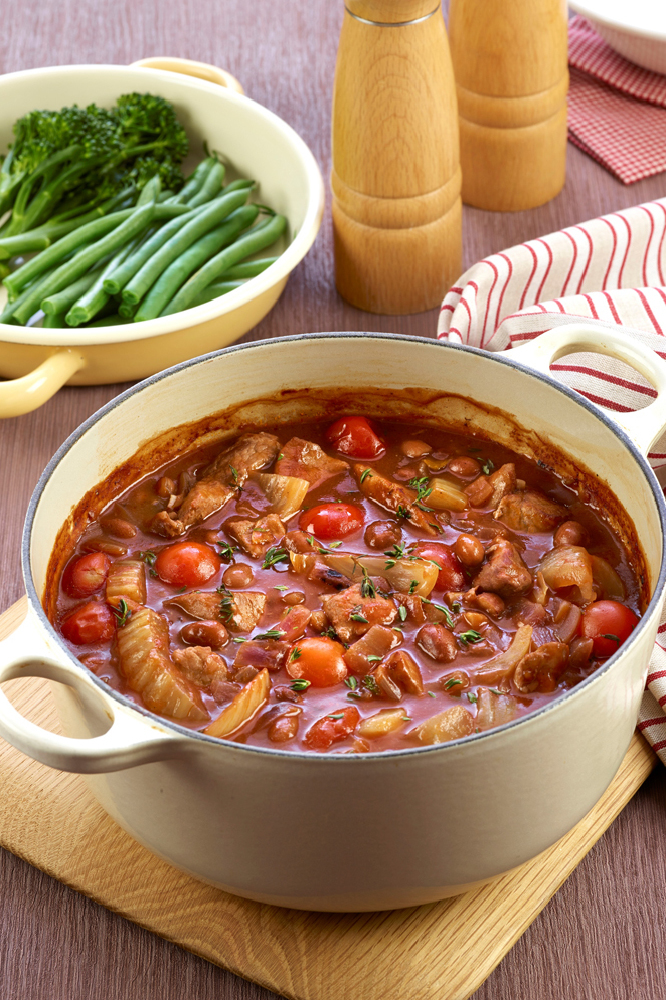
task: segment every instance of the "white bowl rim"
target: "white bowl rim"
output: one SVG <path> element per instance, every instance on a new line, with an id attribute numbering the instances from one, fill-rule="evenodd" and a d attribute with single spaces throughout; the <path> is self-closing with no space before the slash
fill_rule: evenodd
<path id="1" fill-rule="evenodd" d="M 650 465 L 626 432 L 598 406 L 556 380 L 508 357 L 508 352 L 492 353 L 473 347 L 423 337 L 376 332 L 347 332 L 342 331 L 300 334 L 233 345 L 178 364 L 145 379 L 121 393 L 99 409 L 74 430 L 58 449 L 44 470 L 32 494 L 25 519 L 21 549 L 22 571 L 29 602 L 41 623 L 70 661 L 109 698 L 142 715 L 154 725 L 156 721 L 175 734 L 245 752 L 303 760 L 388 761 L 418 754 L 451 752 L 465 744 L 497 738 L 507 730 L 536 724 L 544 714 L 556 711 L 591 685 L 597 683 L 628 649 L 645 628 L 659 604 L 666 581 L 666 499 Z M 76 658 L 46 616 L 32 578 L 30 559 L 30 543 L 32 527 L 43 490 L 61 460 L 79 439 L 100 420 L 131 396 L 172 375 L 227 354 L 286 343 L 346 338 L 353 339 L 370 338 L 382 341 L 396 340 L 411 344 L 420 344 L 432 349 L 459 351 L 489 359 L 549 385 L 589 412 L 610 429 L 641 466 L 656 502 L 662 531 L 662 546 L 660 572 L 647 608 L 627 642 L 588 677 L 534 712 L 495 728 L 442 744 L 372 752 L 362 754 L 318 753 L 247 745 L 221 739 L 190 729 L 147 710 L 102 681 Z"/>
<path id="2" fill-rule="evenodd" d="M 603 8 L 604 0 L 569 0 L 569 5 L 573 10 L 594 22 L 598 22 L 606 26 L 640 38 L 645 38 L 656 41 L 666 41 L 666 30 L 662 31 L 638 27 L 629 20 L 630 14 L 624 16 L 620 13 L 609 12 Z M 657 72 L 652 69 L 645 72 Z"/>
<path id="3" fill-rule="evenodd" d="M 92 328 L 79 331 L 75 328 L 48 329 L 23 327 L 0 323 L 0 341 L 36 346 L 67 347 L 81 347 L 137 341 L 172 333 L 218 319 L 250 302 L 288 276 L 306 254 L 314 242 L 322 220 L 325 200 L 324 181 L 315 157 L 305 142 L 294 129 L 276 114 L 250 98 L 208 81 L 164 70 L 113 64 L 76 64 L 70 65 L 38 68 L 0 75 L 0 86 L 6 81 L 19 83 L 22 79 L 48 74 L 60 76 L 96 71 L 121 77 L 129 70 L 153 75 L 159 79 L 173 81 L 174 74 L 189 88 L 213 94 L 223 101 L 244 105 L 288 139 L 305 169 L 308 184 L 306 213 L 302 223 L 289 245 L 272 265 L 245 284 L 208 303 L 169 316 L 132 324 Z"/>

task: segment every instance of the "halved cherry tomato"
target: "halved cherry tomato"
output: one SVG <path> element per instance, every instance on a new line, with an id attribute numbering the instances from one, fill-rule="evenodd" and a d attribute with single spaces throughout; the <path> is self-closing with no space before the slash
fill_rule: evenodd
<path id="1" fill-rule="evenodd" d="M 75 608 L 62 622 L 60 628 L 61 634 L 70 642 L 76 645 L 82 645 L 106 641 L 112 637 L 115 631 L 116 618 L 108 605 L 100 602 L 89 602 Z"/>
<path id="2" fill-rule="evenodd" d="M 353 458 L 370 459 L 380 457 L 385 451 L 385 443 L 376 433 L 366 418 L 361 416 L 342 417 L 333 423 L 326 432 L 326 440 L 340 452 Z"/>
<path id="3" fill-rule="evenodd" d="M 439 542 L 421 542 L 410 550 L 410 554 L 420 556 L 421 558 L 433 560 L 441 568 L 434 589 L 442 591 L 460 591 L 466 587 L 466 583 L 462 565 L 450 546 Z"/>
<path id="4" fill-rule="evenodd" d="M 638 623 L 639 619 L 632 610 L 619 602 L 611 600 L 601 600 L 592 604 L 586 609 L 581 618 L 579 628 L 580 634 L 585 638 L 591 638 L 594 642 L 594 655 L 600 658 L 607 658 L 614 654 L 622 643 L 626 640 Z"/>
<path id="5" fill-rule="evenodd" d="M 360 721 L 360 715 L 357 708 L 353 706 L 349 706 L 339 709 L 335 709 L 327 715 L 315 722 L 305 736 L 304 740 L 309 749 L 325 751 L 334 743 L 344 739 L 353 733 Z"/>
<path id="6" fill-rule="evenodd" d="M 167 583 L 183 587 L 197 586 L 206 582 L 220 570 L 221 562 L 216 553 L 207 545 L 195 542 L 185 541 L 168 546 L 159 552 L 154 567 L 160 579 Z"/>
<path id="7" fill-rule="evenodd" d="M 296 641 L 288 657 L 286 668 L 290 676 L 297 679 L 305 679 L 314 687 L 327 687 L 341 683 L 347 677 L 347 668 L 343 659 L 344 647 L 338 642 L 326 637 L 309 637 Z"/>
<path id="8" fill-rule="evenodd" d="M 351 504 L 341 503 L 329 503 L 319 505 L 303 512 L 299 519 L 299 526 L 322 540 L 342 539 L 361 530 L 364 523 L 364 509 Z"/>
<path id="9" fill-rule="evenodd" d="M 100 590 L 106 580 L 111 563 L 108 555 L 102 552 L 91 552 L 70 562 L 65 569 L 62 579 L 62 588 L 68 596 L 78 598 L 87 597 Z"/>

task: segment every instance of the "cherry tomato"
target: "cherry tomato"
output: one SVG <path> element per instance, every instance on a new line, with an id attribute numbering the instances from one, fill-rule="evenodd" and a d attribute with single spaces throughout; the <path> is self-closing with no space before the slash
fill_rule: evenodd
<path id="1" fill-rule="evenodd" d="M 340 452 L 353 458 L 366 459 L 379 458 L 385 451 L 385 445 L 383 441 L 376 433 L 366 418 L 361 416 L 342 417 L 333 423 L 326 432 L 326 440 Z"/>
<path id="2" fill-rule="evenodd" d="M 338 642 L 326 637 L 308 637 L 297 641 L 291 649 L 286 668 L 290 676 L 297 679 L 301 678 L 309 681 L 313 687 L 327 687 L 341 683 L 347 677 L 347 668 L 343 659 L 344 647 Z"/>
<path id="3" fill-rule="evenodd" d="M 306 745 L 313 750 L 326 751 L 333 743 L 344 739 L 353 733 L 360 721 L 360 716 L 357 708 L 352 705 L 331 711 L 329 715 L 325 716 L 314 723 L 304 738 Z"/>
<path id="4" fill-rule="evenodd" d="M 466 583 L 462 565 L 450 546 L 437 542 L 420 542 L 410 553 L 436 562 L 440 568 L 436 584 L 434 589 L 441 591 L 460 591 L 466 587 Z"/>
<path id="5" fill-rule="evenodd" d="M 591 604 L 582 615 L 579 628 L 580 634 L 585 638 L 591 638 L 594 642 L 594 655 L 600 658 L 606 658 L 614 654 L 622 643 L 626 640 L 638 623 L 639 619 L 632 610 L 619 602 L 612 600 L 601 600 Z"/>
<path id="6" fill-rule="evenodd" d="M 60 630 L 64 638 L 76 645 L 82 645 L 106 641 L 112 637 L 115 631 L 116 619 L 109 605 L 99 602 L 89 602 L 75 608 L 61 623 Z"/>
<path id="7" fill-rule="evenodd" d="M 78 598 L 87 597 L 99 590 L 105 583 L 111 563 L 109 556 L 102 552 L 93 552 L 82 556 L 70 562 L 63 573 L 62 582 L 62 588 L 68 596 Z"/>
<path id="8" fill-rule="evenodd" d="M 316 506 L 302 513 L 299 519 L 299 526 L 322 540 L 342 539 L 361 530 L 364 522 L 364 509 L 351 504 L 341 503 L 329 503 Z"/>
<path id="9" fill-rule="evenodd" d="M 220 569 L 221 563 L 219 558 L 213 550 L 205 544 L 187 541 L 182 541 L 169 546 L 160 551 L 155 562 L 155 570 L 162 581 L 178 586 L 190 587 L 206 583 Z"/>

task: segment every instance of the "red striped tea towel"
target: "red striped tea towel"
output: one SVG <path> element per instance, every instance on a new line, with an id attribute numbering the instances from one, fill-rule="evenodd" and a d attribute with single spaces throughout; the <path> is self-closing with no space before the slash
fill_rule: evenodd
<path id="1" fill-rule="evenodd" d="M 474 264 L 448 292 L 441 308 L 437 337 L 493 351 L 502 351 L 560 325 L 585 319 L 592 327 L 623 326 L 628 337 L 636 337 L 666 360 L 666 199 L 660 199 L 578 225 L 508 249 Z M 569 356 L 551 367 L 555 377 L 601 406 L 621 413 L 640 408 L 654 398 L 656 392 L 637 372 L 617 360 L 588 353 Z M 640 712 L 639 726 L 666 765 L 666 661 L 666 612 L 662 618 L 648 676 L 648 686 Z M 648 457 L 663 487 L 666 483 L 666 434 Z"/>
<path id="2" fill-rule="evenodd" d="M 569 63 L 571 68 L 568 107 L 569 138 L 572 142 L 599 162 L 627 185 L 666 170 L 666 76 L 636 66 L 614 51 L 595 30 L 587 19 L 576 14 L 569 22 Z"/>

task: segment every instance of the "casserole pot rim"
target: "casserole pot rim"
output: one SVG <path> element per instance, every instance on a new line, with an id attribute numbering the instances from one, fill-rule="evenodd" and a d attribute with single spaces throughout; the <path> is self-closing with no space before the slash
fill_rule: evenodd
<path id="1" fill-rule="evenodd" d="M 249 97 L 208 81 L 178 73 L 179 81 L 188 89 L 203 91 L 220 100 L 243 105 L 288 142 L 294 157 L 300 164 L 305 175 L 307 204 L 302 222 L 295 231 L 292 221 L 288 220 L 289 242 L 276 261 L 249 282 L 211 301 L 173 314 L 134 324 L 86 329 L 67 328 L 20 327 L 0 322 L 0 341 L 34 347 L 59 347 L 82 348 L 134 342 L 187 331 L 192 327 L 219 319 L 247 305 L 288 278 L 310 249 L 319 231 L 324 208 L 325 194 L 322 174 L 312 150 L 295 129 L 275 112 Z M 120 64 L 75 63 L 62 66 L 38 67 L 0 75 L 0 86 L 17 86 L 22 79 L 48 74 L 77 76 L 90 71 L 99 72 L 100 76 L 121 76 L 128 71 L 146 73 L 146 87 L 149 87 L 150 74 L 173 83 L 174 73 L 166 70 L 141 68 Z"/>
<path id="2" fill-rule="evenodd" d="M 602 678 L 641 633 L 659 603 L 666 580 L 666 499 L 652 468 L 627 433 L 595 404 L 553 378 L 508 357 L 509 352 L 493 353 L 469 346 L 449 343 L 430 338 L 378 332 L 336 331 L 307 333 L 236 344 L 177 364 L 137 383 L 116 396 L 80 424 L 58 448 L 41 475 L 31 497 L 25 519 L 21 545 L 22 574 L 30 607 L 50 636 L 66 656 L 104 694 L 122 706 L 136 712 L 154 725 L 156 721 L 177 736 L 187 736 L 206 744 L 222 745 L 240 752 L 303 760 L 392 760 L 416 754 L 442 753 L 482 739 L 498 738 L 506 731 L 520 725 L 533 724 L 546 713 L 558 709 L 574 696 Z M 319 753 L 247 745 L 207 735 L 149 711 L 101 680 L 74 656 L 46 615 L 33 581 L 30 560 L 30 546 L 32 527 L 43 491 L 62 459 L 85 433 L 110 412 L 135 394 L 176 373 L 230 353 L 282 343 L 292 343 L 307 340 L 367 339 L 368 337 L 382 341 L 396 340 L 424 345 L 430 348 L 459 351 L 491 359 L 546 383 L 588 411 L 614 433 L 642 467 L 658 509 L 662 538 L 660 570 L 647 608 L 625 645 L 609 658 L 588 677 L 532 713 L 494 728 L 440 744 L 359 754 Z"/>

